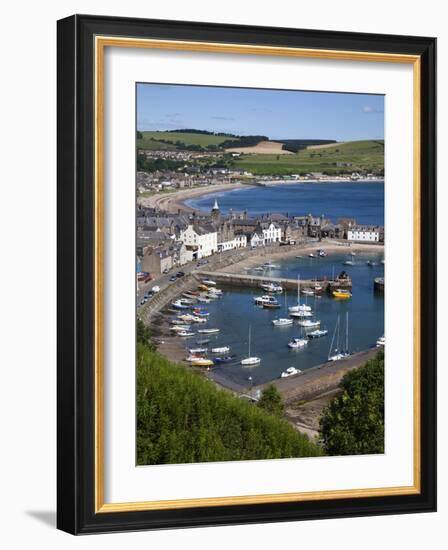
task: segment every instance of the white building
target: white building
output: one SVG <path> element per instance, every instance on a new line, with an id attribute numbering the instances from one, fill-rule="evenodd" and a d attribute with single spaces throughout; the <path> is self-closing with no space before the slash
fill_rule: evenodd
<path id="1" fill-rule="evenodd" d="M 380 236 L 381 228 L 377 226 L 357 226 L 359 225 L 350 227 L 347 232 L 347 240 L 351 241 L 368 242 L 380 242 Z"/>
<path id="2" fill-rule="evenodd" d="M 234 249 L 243 248 L 247 246 L 247 236 L 243 234 L 236 234 L 233 239 L 218 243 L 218 249 L 220 252 Z"/>
<path id="3" fill-rule="evenodd" d="M 193 255 L 196 260 L 216 253 L 218 249 L 217 240 L 217 231 L 213 226 L 206 224 L 196 224 L 194 225 L 190 225 L 180 233 L 180 239 L 190 250 L 194 248 L 194 253 Z"/>
<path id="4" fill-rule="evenodd" d="M 265 241 L 262 233 L 257 233 L 255 230 L 255 232 L 251 234 L 249 242 L 252 248 L 256 247 L 263 246 L 265 245 Z"/>
<path id="5" fill-rule="evenodd" d="M 275 242 L 281 242 L 281 237 L 282 231 L 280 226 L 272 222 L 261 223 L 261 227 L 263 234 L 264 244 L 267 244 Z"/>

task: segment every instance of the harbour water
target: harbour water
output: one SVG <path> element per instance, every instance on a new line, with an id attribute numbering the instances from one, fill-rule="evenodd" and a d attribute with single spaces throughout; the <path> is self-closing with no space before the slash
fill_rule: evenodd
<path id="1" fill-rule="evenodd" d="M 250 216 L 268 213 L 280 213 L 292 215 L 304 215 L 310 213 L 317 216 L 323 215 L 334 222 L 339 218 L 354 218 L 361 224 L 384 225 L 384 182 L 327 182 L 287 184 L 263 187 L 248 187 L 248 188 L 209 194 L 188 200 L 186 204 L 192 208 L 210 212 L 216 198 L 221 211 L 227 215 L 230 210 L 237 211 L 247 210 Z"/>
<path id="2" fill-rule="evenodd" d="M 302 370 L 321 364 L 327 360 L 336 322 L 340 318 L 339 346 L 335 335 L 334 347 L 345 350 L 346 328 L 346 312 L 348 312 L 348 348 L 351 353 L 373 347 L 384 331 L 384 296 L 374 291 L 373 278 L 384 275 L 383 254 L 376 252 L 359 252 L 352 258 L 341 252 L 334 252 L 323 258 L 291 258 L 274 262 L 279 267 L 265 270 L 265 276 L 309 279 L 314 277 L 331 279 L 333 273 L 338 274 L 344 269 L 353 279 L 353 297 L 349 300 L 338 300 L 326 294 L 319 298 L 300 296 L 301 303 L 307 302 L 314 312 L 314 319 L 321 320 L 321 327 L 329 331 L 327 335 L 318 339 L 310 339 L 306 347 L 298 350 L 289 349 L 287 344 L 292 337 L 307 335 L 295 319 L 292 326 L 274 327 L 272 320 L 279 317 L 288 317 L 287 307 L 297 303 L 297 293 L 276 295 L 282 307 L 274 310 L 264 309 L 254 305 L 253 297 L 263 294 L 261 289 L 249 288 L 223 287 L 223 297 L 203 306 L 211 313 L 207 327 L 218 327 L 221 333 L 210 337 L 209 347 L 229 346 L 234 359 L 231 363 L 214 367 L 218 373 L 235 383 L 247 386 L 251 376 L 250 384 L 260 384 L 279 377 L 283 371 L 292 366 Z M 249 325 L 252 333 L 251 354 L 261 358 L 261 363 L 254 367 L 245 367 L 240 364 L 241 359 L 248 356 L 248 339 Z M 195 347 L 195 337 L 185 342 L 186 347 Z M 355 265 L 347 266 L 342 263 L 349 258 Z M 260 275 L 260 271 L 248 270 L 246 273 Z"/>

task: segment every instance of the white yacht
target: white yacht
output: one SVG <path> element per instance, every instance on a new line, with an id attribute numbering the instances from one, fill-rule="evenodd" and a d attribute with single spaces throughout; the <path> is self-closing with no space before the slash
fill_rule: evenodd
<path id="1" fill-rule="evenodd" d="M 260 358 L 255 356 L 251 356 L 251 326 L 249 326 L 249 330 L 248 351 L 248 356 L 245 358 L 241 360 L 241 365 L 246 366 L 253 366 L 257 365 L 261 362 Z"/>
<path id="2" fill-rule="evenodd" d="M 286 370 L 281 373 L 281 378 L 284 378 L 298 374 L 300 374 L 302 371 L 294 367 L 288 367 Z"/>
<path id="3" fill-rule="evenodd" d="M 292 319 L 284 318 L 278 318 L 280 319 L 276 319 L 272 320 L 272 324 L 275 326 L 288 326 L 293 324 L 293 320 Z"/>
<path id="4" fill-rule="evenodd" d="M 303 338 L 296 337 L 292 338 L 288 344 L 288 347 L 292 349 L 299 349 L 304 347 L 308 344 L 308 340 L 304 338 Z"/>

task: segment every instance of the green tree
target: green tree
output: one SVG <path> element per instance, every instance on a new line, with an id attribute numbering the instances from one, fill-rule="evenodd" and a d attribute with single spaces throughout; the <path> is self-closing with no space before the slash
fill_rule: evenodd
<path id="1" fill-rule="evenodd" d="M 368 361 L 364 366 L 349 372 L 342 379 L 340 385 L 343 393 L 332 400 L 325 410 L 320 421 L 320 438 L 327 455 L 352 455 L 380 453 L 384 453 L 384 354 L 381 350 L 376 357 Z"/>
<path id="2" fill-rule="evenodd" d="M 263 390 L 263 391 L 259 401 L 258 401 L 257 405 L 269 414 L 279 417 L 283 417 L 284 413 L 284 405 L 280 394 L 277 388 L 272 384 Z"/>

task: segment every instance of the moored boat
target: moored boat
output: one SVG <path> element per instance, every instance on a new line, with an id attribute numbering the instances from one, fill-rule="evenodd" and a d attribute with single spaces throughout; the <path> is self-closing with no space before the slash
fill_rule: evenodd
<path id="1" fill-rule="evenodd" d="M 385 345 L 385 337 L 384 335 L 380 337 L 379 337 L 376 342 L 376 347 L 384 347 Z"/>
<path id="2" fill-rule="evenodd" d="M 333 297 L 341 299 L 348 299 L 352 297 L 352 293 L 349 291 L 345 289 L 335 289 L 337 290 L 333 290 L 332 293 Z"/>
<path id="3" fill-rule="evenodd" d="M 306 319 L 298 321 L 300 322 L 297 323 L 304 328 L 312 328 L 319 327 L 321 322 L 320 320 L 315 320 Z"/>
<path id="4" fill-rule="evenodd" d="M 307 337 L 311 339 L 318 338 L 322 337 L 328 334 L 328 330 L 324 329 L 317 329 L 307 333 Z"/>
<path id="5" fill-rule="evenodd" d="M 292 319 L 284 318 L 278 318 L 280 319 L 276 319 L 272 320 L 272 324 L 275 326 L 289 326 L 293 324 L 293 320 Z"/>
<path id="6" fill-rule="evenodd" d="M 201 334 L 212 334 L 220 332 L 220 329 L 218 328 L 205 328 L 207 329 L 202 329 L 198 330 L 198 333 Z"/>
<path id="7" fill-rule="evenodd" d="M 294 349 L 299 349 L 304 347 L 308 344 L 308 340 L 304 338 L 297 337 L 294 337 L 289 341 L 288 346 L 289 348 Z"/>
<path id="8" fill-rule="evenodd" d="M 223 353 L 227 353 L 230 351 L 230 347 L 228 346 L 224 346 L 220 347 L 212 348 L 211 351 L 213 353 L 219 353 L 217 354 Z"/>
<path id="9" fill-rule="evenodd" d="M 301 370 L 294 367 L 289 367 L 284 371 L 282 372 L 280 377 L 283 378 L 284 378 L 299 374 L 302 372 Z"/>
<path id="10" fill-rule="evenodd" d="M 251 326 L 249 326 L 249 330 L 248 349 L 248 356 L 245 358 L 241 360 L 241 365 L 246 366 L 254 366 L 260 364 L 261 360 L 262 359 L 256 356 L 251 356 Z"/>
<path id="11" fill-rule="evenodd" d="M 213 364 L 214 364 L 212 360 L 204 358 L 198 358 L 190 363 L 194 366 L 208 366 L 206 367 L 213 366 Z"/>

